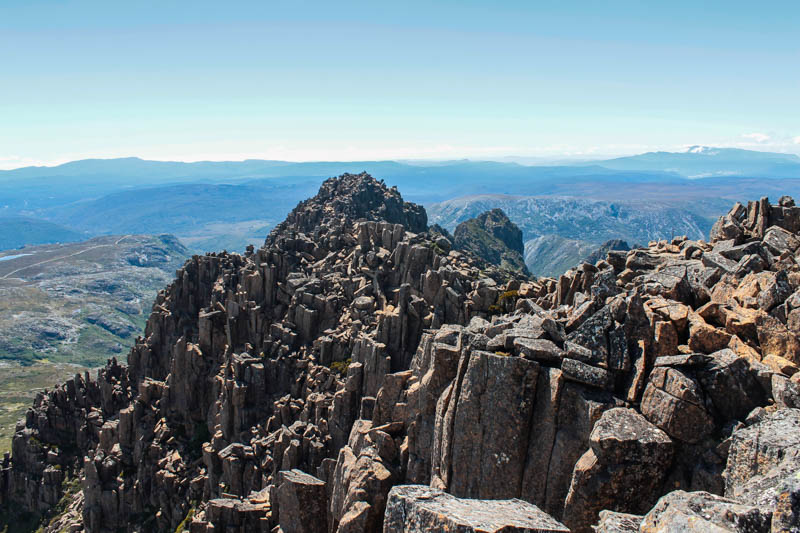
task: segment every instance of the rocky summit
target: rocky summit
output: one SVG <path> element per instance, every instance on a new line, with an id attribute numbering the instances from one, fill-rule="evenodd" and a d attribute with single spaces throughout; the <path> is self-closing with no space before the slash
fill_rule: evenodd
<path id="1" fill-rule="evenodd" d="M 521 230 L 513 223 L 501 209 L 497 208 L 485 212 L 476 217 L 460 223 L 456 228 L 454 234 L 454 244 L 458 250 L 467 251 L 492 263 L 510 270 L 515 270 L 527 275 L 528 271 L 524 261 L 524 248 Z"/>
<path id="2" fill-rule="evenodd" d="M 258 250 L 192 257 L 156 299 L 146 328 L 123 365 L 113 358 L 93 376 L 86 373 L 40 394 L 16 428 L 12 454 L 1 461 L 0 488 L 1 520 L 14 524 L 24 514 L 39 517 L 44 531 L 328 532 L 348 532 L 721 531 L 756 532 L 797 531 L 800 526 L 800 265 L 800 210 L 789 197 L 738 204 L 715 224 L 708 241 L 677 238 L 628 251 L 615 250 L 558 278 L 533 278 L 492 264 L 469 250 L 448 249 L 440 232 L 428 229 L 425 211 L 365 173 L 326 180 L 317 196 L 298 205 Z"/>

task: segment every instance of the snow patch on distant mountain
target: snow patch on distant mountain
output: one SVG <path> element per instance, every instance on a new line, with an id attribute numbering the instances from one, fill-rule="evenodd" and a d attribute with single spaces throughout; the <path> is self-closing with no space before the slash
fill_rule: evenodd
<path id="1" fill-rule="evenodd" d="M 715 149 L 710 147 L 704 146 L 696 145 L 687 149 L 686 153 L 699 154 L 712 156 L 721 154 L 720 153 L 719 149 Z"/>

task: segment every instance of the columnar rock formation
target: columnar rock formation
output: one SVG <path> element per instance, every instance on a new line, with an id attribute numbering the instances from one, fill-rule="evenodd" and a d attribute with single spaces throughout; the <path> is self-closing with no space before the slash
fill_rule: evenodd
<path id="1" fill-rule="evenodd" d="M 800 211 L 789 198 L 738 205 L 715 225 L 709 242 L 677 239 L 630 251 L 613 251 L 593 265 L 584 264 L 557 279 L 520 280 L 470 254 L 442 249 L 437 232 L 427 233 L 425 212 L 365 173 L 326 180 L 318 196 L 300 204 L 257 251 L 193 257 L 156 301 L 146 329 L 123 367 L 113 360 L 93 378 L 86 374 L 39 396 L 15 435 L 12 457 L 2 460 L 0 503 L 44 513 L 61 499 L 69 478 L 81 477 L 81 489 L 52 527 L 99 532 L 189 529 L 193 532 L 280 531 L 380 532 L 468 526 L 477 531 L 532 531 L 518 512 L 556 531 L 624 530 L 667 531 L 691 522 L 736 531 L 780 531 L 799 526 L 800 486 L 794 474 L 800 465 L 800 388 L 800 328 Z"/>

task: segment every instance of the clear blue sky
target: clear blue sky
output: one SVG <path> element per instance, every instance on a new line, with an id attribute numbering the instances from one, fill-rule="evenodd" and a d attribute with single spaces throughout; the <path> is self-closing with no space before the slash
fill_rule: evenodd
<path id="1" fill-rule="evenodd" d="M 1 0 L 0 5 L 0 168 L 92 157 L 139 156 L 154 159 L 239 159 L 250 157 L 301 160 L 326 159 L 492 157 L 507 155 L 618 154 L 704 143 L 800 153 L 800 1 L 763 2 L 597 2 L 472 2 L 468 1 L 340 2 L 71 1 Z"/>

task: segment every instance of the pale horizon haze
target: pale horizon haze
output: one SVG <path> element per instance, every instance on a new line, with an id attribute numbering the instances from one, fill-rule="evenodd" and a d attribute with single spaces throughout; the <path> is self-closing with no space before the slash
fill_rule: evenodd
<path id="1" fill-rule="evenodd" d="M 0 169 L 57 164 L 76 159 L 126 157 L 176 161 L 266 159 L 294 161 L 537 157 L 590 159 L 659 150 L 678 151 L 695 144 L 800 154 L 800 3 L 794 2 L 585 2 L 283 2 L 135 2 L 11 0 L 0 3 Z"/>

